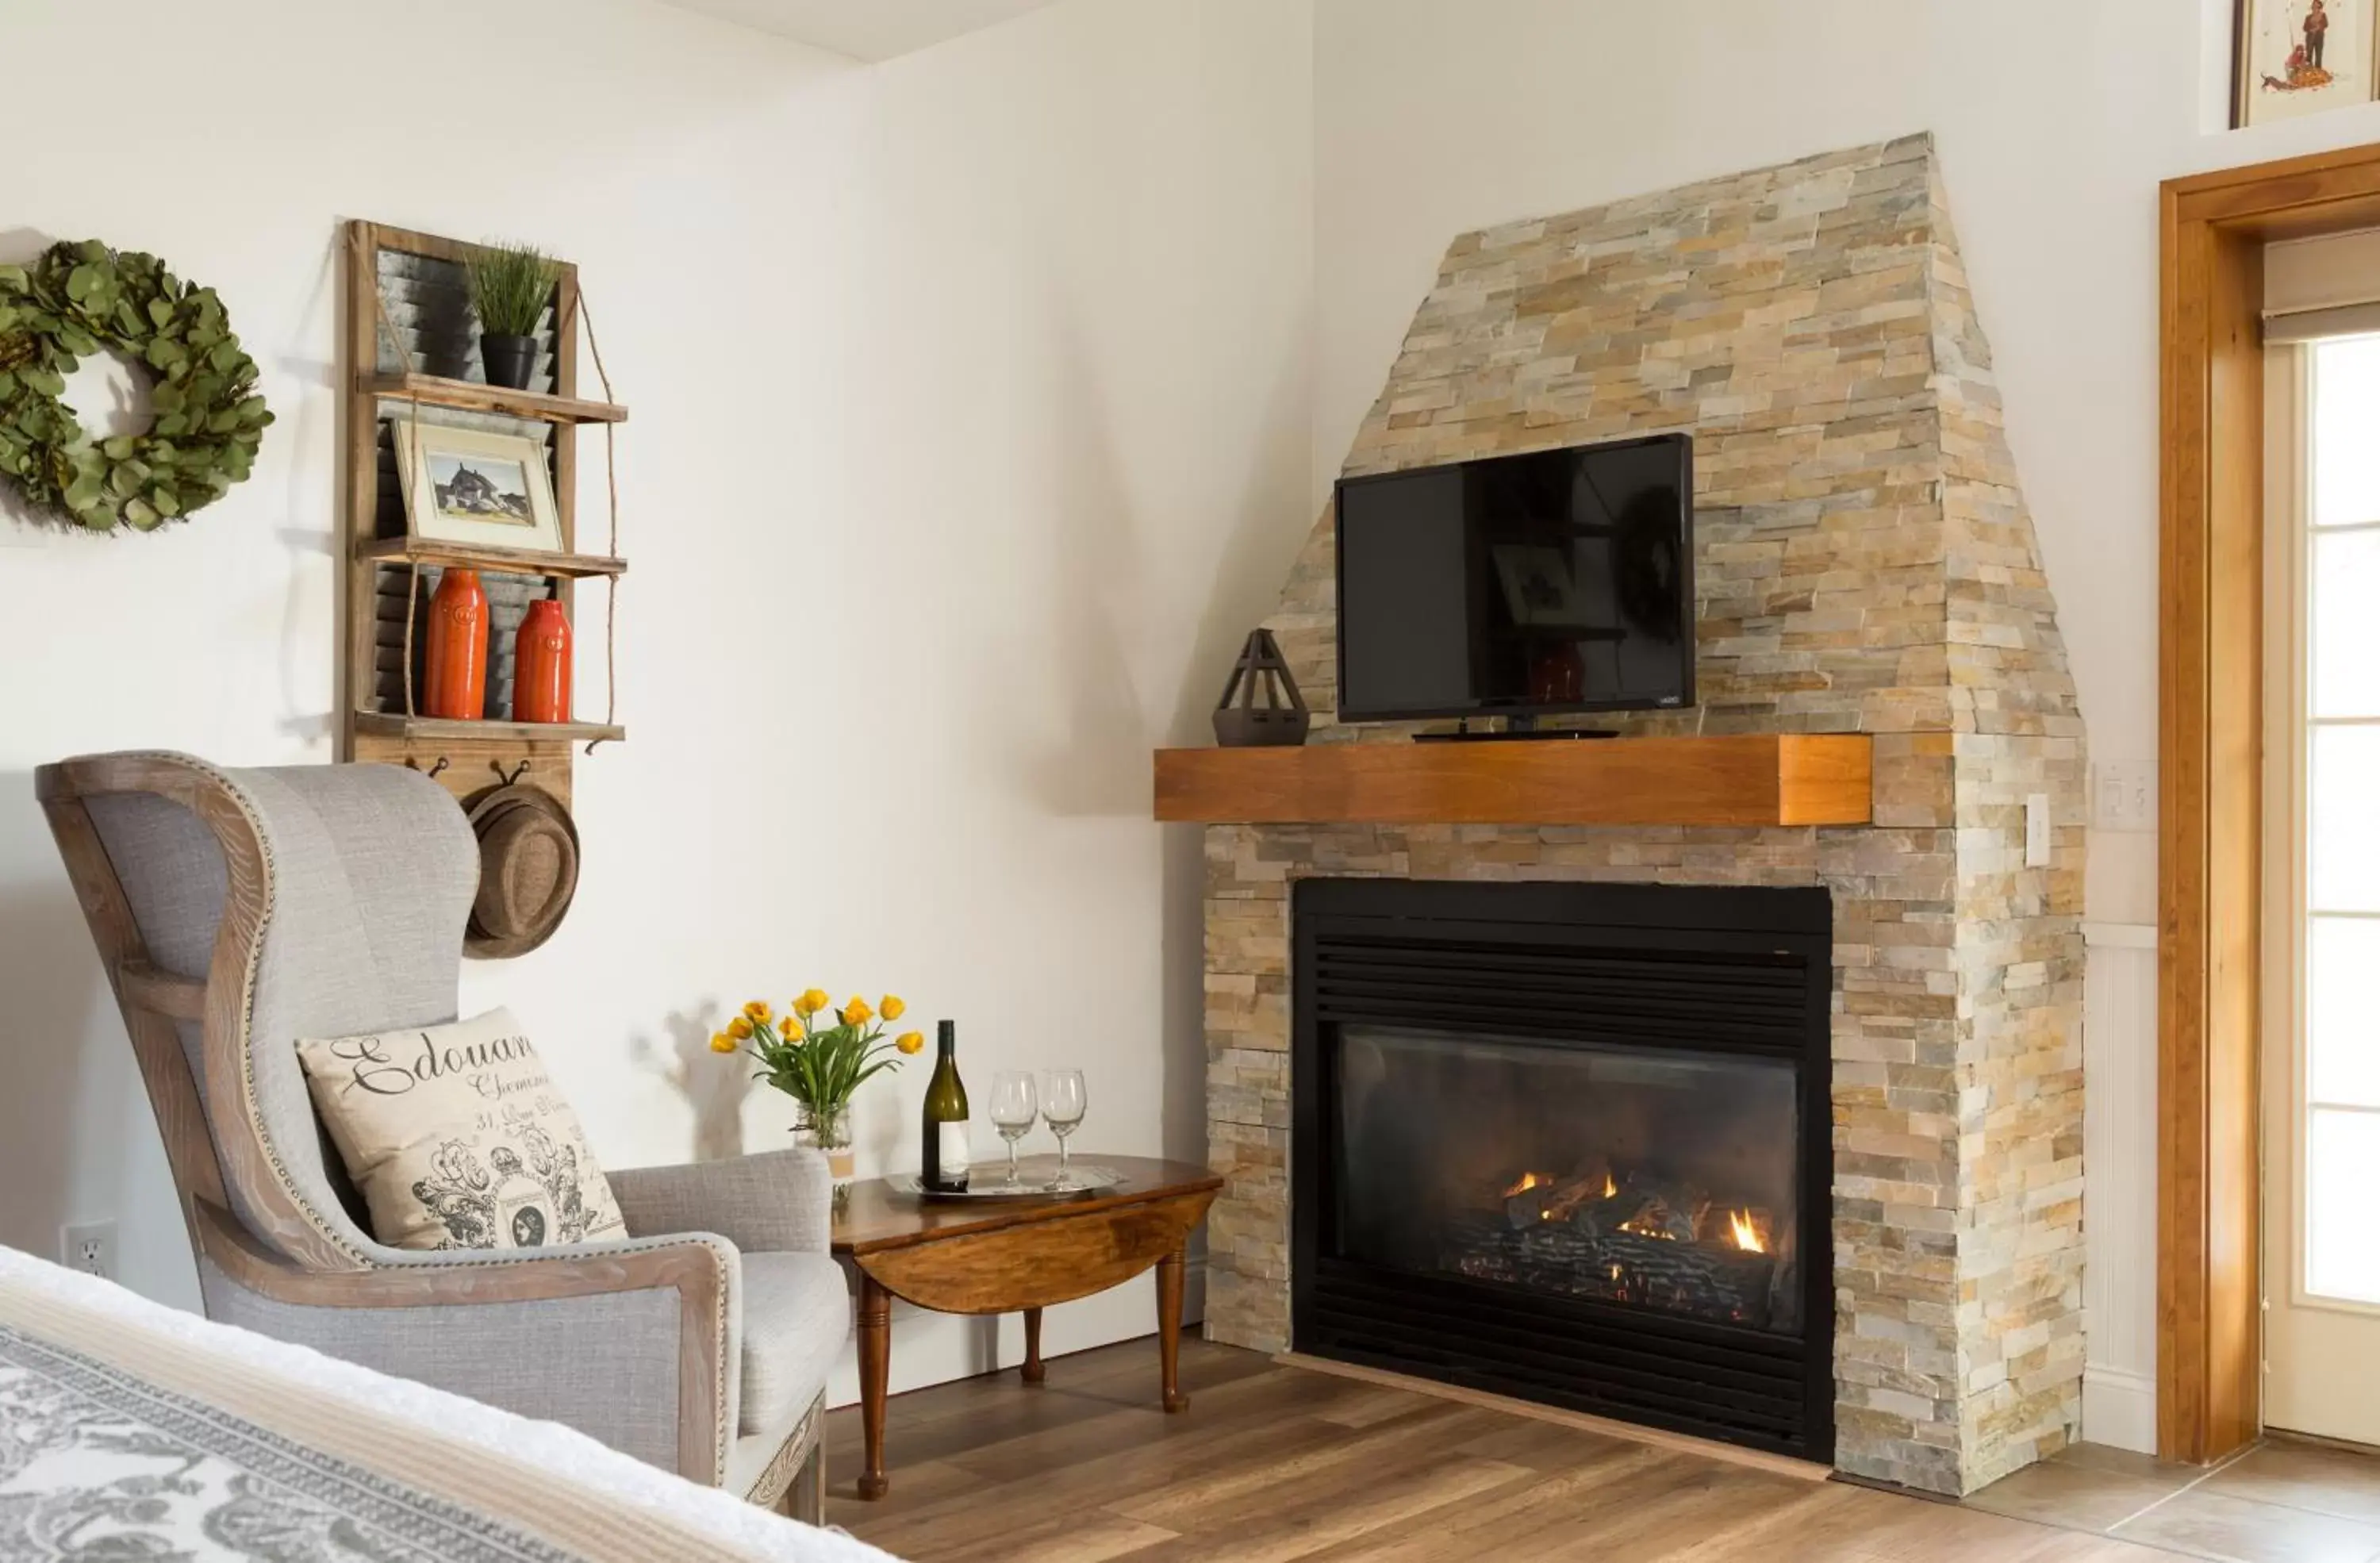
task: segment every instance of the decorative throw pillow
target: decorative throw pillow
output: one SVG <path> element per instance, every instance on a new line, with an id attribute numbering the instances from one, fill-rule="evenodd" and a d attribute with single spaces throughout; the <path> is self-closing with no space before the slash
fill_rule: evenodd
<path id="1" fill-rule="evenodd" d="M 355 1184 L 364 1192 L 375 1237 L 388 1246 L 409 1249 L 526 1248 L 625 1237 L 624 1218 L 575 1117 L 509 1010 L 501 1009 L 447 1025 L 297 1043 L 315 1106 Z"/>

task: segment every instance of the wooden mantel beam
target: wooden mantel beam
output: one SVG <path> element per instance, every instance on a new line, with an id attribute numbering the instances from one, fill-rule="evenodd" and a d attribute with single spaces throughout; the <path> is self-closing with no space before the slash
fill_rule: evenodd
<path id="1" fill-rule="evenodd" d="M 1327 744 L 1299 747 L 1160 750 L 1155 757 L 1155 815 L 1160 820 L 1220 823 L 1508 824 L 1746 826 L 1858 825 L 1871 820 L 1872 744 L 1865 734 L 1706 736 L 1566 741 Z"/>

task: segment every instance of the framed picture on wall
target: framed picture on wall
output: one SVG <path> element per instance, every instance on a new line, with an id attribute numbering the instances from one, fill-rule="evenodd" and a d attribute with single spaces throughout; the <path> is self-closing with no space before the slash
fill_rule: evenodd
<path id="1" fill-rule="evenodd" d="M 397 462 L 405 494 L 408 534 L 419 539 L 552 551 L 564 550 L 544 446 L 529 439 L 399 418 L 392 420 Z"/>
<path id="2" fill-rule="evenodd" d="M 2235 127 L 2261 124 L 2374 100 L 2375 0 L 2239 0 L 2235 22 L 2236 84 L 2232 121 Z"/>

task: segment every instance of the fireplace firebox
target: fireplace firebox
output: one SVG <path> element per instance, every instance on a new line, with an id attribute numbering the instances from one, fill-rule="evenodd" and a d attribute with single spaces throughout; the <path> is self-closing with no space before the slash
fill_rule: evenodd
<path id="1" fill-rule="evenodd" d="M 1291 1324 L 1296 1350 L 1818 1460 L 1833 1459 L 1833 1315 L 1829 1233 L 1831 903 L 1826 890 L 1316 879 L 1298 885 L 1294 899 Z"/>

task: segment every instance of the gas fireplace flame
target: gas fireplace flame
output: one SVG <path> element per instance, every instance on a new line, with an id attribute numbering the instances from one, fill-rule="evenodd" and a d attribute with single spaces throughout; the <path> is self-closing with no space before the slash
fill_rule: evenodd
<path id="1" fill-rule="evenodd" d="M 1527 1213 L 1520 1218 L 1532 1218 L 1540 1223 L 1567 1220 L 1580 1206 L 1597 1199 L 1610 1199 L 1618 1191 L 1608 1170 L 1599 1179 L 1592 1174 L 1568 1177 L 1539 1171 L 1527 1171 L 1503 1190 L 1501 1197 L 1508 1202 L 1527 1194 L 1534 1197 L 1521 1208 Z"/>
<path id="2" fill-rule="evenodd" d="M 1743 1181 L 1715 1189 L 1695 1179 L 1696 1169 L 1657 1160 L 1618 1162 L 1597 1149 L 1566 1159 L 1560 1148 L 1521 1151 L 1541 1158 L 1540 1169 L 1514 1172 L 1510 1162 L 1486 1170 L 1472 1188 L 1451 1195 L 1438 1222 L 1438 1266 L 1449 1273 L 1556 1295 L 1586 1298 L 1707 1319 L 1787 1329 L 1798 1328 L 1797 1235 L 1791 1205 L 1771 1202 L 1775 1193 Z"/>

